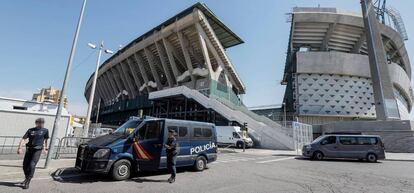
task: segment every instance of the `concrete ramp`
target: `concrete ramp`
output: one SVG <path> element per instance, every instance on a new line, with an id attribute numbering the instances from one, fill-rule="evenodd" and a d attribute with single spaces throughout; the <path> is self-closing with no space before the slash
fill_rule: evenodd
<path id="1" fill-rule="evenodd" d="M 248 110 L 245 106 L 238 107 L 218 98 L 214 97 L 208 97 L 196 90 L 191 89 L 185 86 L 176 87 L 153 92 L 149 93 L 149 99 L 151 100 L 181 95 L 196 101 L 206 108 L 212 109 L 227 119 L 242 124 L 245 122 L 248 124 L 249 134 L 252 138 L 260 147 L 264 148 L 286 150 L 290 150 L 294 149 L 293 138 L 286 128 L 284 128 L 280 125 L 262 116 L 260 116 Z"/>

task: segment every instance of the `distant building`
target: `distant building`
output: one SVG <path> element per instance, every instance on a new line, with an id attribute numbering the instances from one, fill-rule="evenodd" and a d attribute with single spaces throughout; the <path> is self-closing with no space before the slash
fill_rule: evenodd
<path id="1" fill-rule="evenodd" d="M 59 101 L 60 91 L 59 89 L 55 89 L 55 88 L 50 87 L 48 88 L 43 88 L 38 92 L 40 93 L 34 93 L 32 99 L 34 101 L 42 103 L 46 102 L 54 104 L 58 104 Z M 64 103 L 64 107 L 67 108 L 68 102 L 67 98 L 65 96 Z"/>
<path id="2" fill-rule="evenodd" d="M 35 126 L 35 120 L 40 117 L 45 119 L 45 127 L 49 129 L 50 135 L 52 131 L 56 113 L 57 109 L 57 105 L 48 103 L 41 103 L 27 100 L 15 99 L 10 98 L 0 97 L 0 130 L 1 136 L 23 136 L 27 129 L 31 128 Z M 66 109 L 62 109 L 62 117 L 60 121 L 60 125 L 57 137 L 60 138 L 66 136 L 70 125 L 70 119 L 71 115 L 67 111 Z"/>

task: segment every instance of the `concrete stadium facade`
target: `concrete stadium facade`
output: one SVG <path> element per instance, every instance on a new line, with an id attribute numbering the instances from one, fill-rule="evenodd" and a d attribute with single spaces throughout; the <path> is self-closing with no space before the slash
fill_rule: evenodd
<path id="1" fill-rule="evenodd" d="M 208 87 L 210 83 L 206 80 L 214 80 L 230 88 L 237 94 L 243 94 L 245 91 L 245 86 L 241 81 L 232 64 L 226 55 L 224 49 L 244 42 L 231 31 L 206 8 L 202 4 L 197 4 L 165 22 L 133 41 L 106 61 L 99 69 L 97 88 L 98 93 L 94 101 L 97 102 L 99 98 L 103 99 L 103 103 L 107 105 L 115 102 L 116 99 L 135 98 L 136 96 L 145 95 L 153 91 L 158 91 L 167 88 L 171 88 L 180 85 L 184 85 L 190 88 L 200 90 Z M 85 96 L 89 96 L 92 79 L 92 75 L 86 85 Z"/>
<path id="2" fill-rule="evenodd" d="M 96 120 L 99 113 L 98 121 L 103 124 L 116 126 L 122 123 L 131 116 L 149 115 L 150 116 L 210 122 L 220 125 L 239 125 L 248 124 L 249 134 L 258 146 L 266 148 L 285 149 L 293 149 L 292 135 L 289 130 L 267 118 L 256 114 L 248 110 L 241 101 L 240 95 L 245 93 L 246 89 L 229 58 L 224 50 L 244 42 L 218 19 L 204 4 L 197 3 L 164 22 L 148 32 L 134 40 L 103 63 L 99 68 L 92 120 Z M 92 82 L 93 73 L 85 86 L 85 97 L 89 98 Z"/>
<path id="3" fill-rule="evenodd" d="M 358 14 L 342 11 L 335 8 L 304 8 L 296 7 L 291 14 L 291 29 L 285 68 L 282 84 L 286 86 L 284 101 L 289 112 L 294 114 L 300 122 L 312 124 L 323 124 L 337 121 L 358 120 L 374 120 L 376 116 L 374 99 L 363 18 Z M 398 32 L 388 25 L 380 24 L 380 29 L 388 63 L 389 76 L 392 82 L 395 98 L 397 102 L 398 112 L 401 120 L 407 120 L 413 104 L 413 97 L 411 83 L 411 67 L 404 41 Z"/>

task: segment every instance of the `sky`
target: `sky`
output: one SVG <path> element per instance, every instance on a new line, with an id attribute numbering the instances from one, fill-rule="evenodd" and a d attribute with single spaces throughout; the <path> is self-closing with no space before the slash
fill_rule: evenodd
<path id="1" fill-rule="evenodd" d="M 61 89 L 78 17 L 83 0 L 8 0 L 0 3 L 0 66 L 0 96 L 24 99 L 31 99 L 32 94 L 40 88 L 52 86 Z M 203 2 L 233 31 L 243 39 L 246 43 L 227 49 L 227 53 L 247 88 L 247 93 L 243 97 L 244 103 L 249 106 L 280 104 L 283 98 L 284 86 L 280 85 L 286 54 L 290 24 L 286 22 L 288 12 L 295 6 L 328 7 L 333 7 L 356 12 L 360 12 L 360 0 L 218 0 L 207 0 Z M 89 42 L 97 44 L 103 40 L 107 49 L 117 50 L 120 45 L 125 45 L 134 39 L 198 1 L 191 0 L 88 0 L 82 25 L 72 70 L 67 89 L 67 95 L 69 102 L 68 112 L 78 115 L 86 115 L 87 104 L 84 94 L 85 83 L 93 72 L 98 53 L 87 46 Z M 414 39 L 414 22 L 410 22 L 414 17 L 414 0 L 388 0 L 387 5 L 392 6 L 399 10 L 404 20 L 409 38 L 405 43 L 410 58 L 414 58 Z M 107 59 L 109 55 L 103 55 L 103 59 Z"/>

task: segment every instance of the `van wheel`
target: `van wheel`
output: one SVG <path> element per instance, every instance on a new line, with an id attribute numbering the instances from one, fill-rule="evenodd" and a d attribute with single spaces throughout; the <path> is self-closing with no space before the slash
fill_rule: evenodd
<path id="1" fill-rule="evenodd" d="M 131 174 L 131 165 L 130 161 L 125 159 L 121 159 L 114 163 L 111 172 L 111 176 L 114 180 L 118 181 L 125 180 L 129 178 Z"/>
<path id="2" fill-rule="evenodd" d="M 324 156 L 322 152 L 318 151 L 314 152 L 314 153 L 312 157 L 314 160 L 322 160 Z"/>
<path id="3" fill-rule="evenodd" d="M 194 165 L 194 169 L 197 171 L 202 171 L 206 168 L 206 164 L 207 162 L 204 156 L 198 156 L 195 161 Z"/>
<path id="4" fill-rule="evenodd" d="M 366 161 L 367 159 L 367 161 L 372 163 L 377 162 L 377 156 L 373 153 L 369 153 L 367 156 Z"/>
<path id="5" fill-rule="evenodd" d="M 240 142 L 237 142 L 236 147 L 240 149 L 244 146 L 243 145 L 242 142 L 238 141 Z"/>

